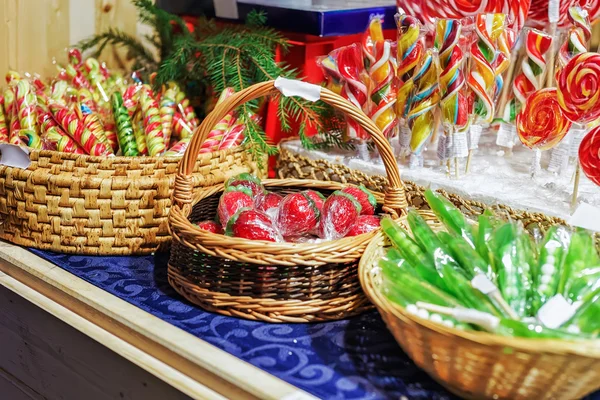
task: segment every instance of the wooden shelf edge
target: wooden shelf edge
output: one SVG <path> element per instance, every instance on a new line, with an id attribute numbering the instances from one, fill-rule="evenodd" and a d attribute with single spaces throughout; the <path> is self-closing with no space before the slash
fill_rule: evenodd
<path id="1" fill-rule="evenodd" d="M 94 286 L 24 249 L 4 242 L 0 242 L 0 284 L 4 286 L 157 377 L 191 397 L 197 399 L 221 399 L 225 398 L 248 399 L 292 399 L 303 400 L 316 398 L 301 390 L 150 314 Z"/>

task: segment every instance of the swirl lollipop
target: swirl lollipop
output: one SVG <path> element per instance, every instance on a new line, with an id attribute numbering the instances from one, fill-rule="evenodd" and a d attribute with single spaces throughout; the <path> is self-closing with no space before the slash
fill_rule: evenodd
<path id="1" fill-rule="evenodd" d="M 591 37 L 591 26 L 588 17 L 587 12 L 580 7 L 571 7 L 569 10 L 569 15 L 573 25 L 569 30 L 567 35 L 567 39 L 561 47 L 559 51 L 559 59 L 560 67 L 563 68 L 568 63 L 570 59 L 577 55 L 588 51 L 587 44 L 588 41 Z"/>
<path id="2" fill-rule="evenodd" d="M 558 101 L 557 90 L 554 88 L 547 88 L 536 91 L 529 96 L 524 107 L 517 116 L 516 122 L 518 135 L 523 144 L 532 149 L 547 150 L 555 146 L 563 139 L 572 123 L 566 118 L 561 109 Z"/>
<path id="3" fill-rule="evenodd" d="M 546 60 L 544 56 L 548 51 L 552 43 L 552 37 L 546 33 L 532 29 L 527 32 L 526 39 L 526 52 L 527 56 L 523 61 L 521 66 L 522 70 L 520 74 L 514 79 L 513 88 L 516 98 L 524 105 L 528 96 L 533 92 L 541 88 L 541 80 L 546 68 Z"/>
<path id="4" fill-rule="evenodd" d="M 371 97 L 373 104 L 373 108 L 370 113 L 370 117 L 376 124 L 383 134 L 388 138 L 394 137 L 396 133 L 397 118 L 394 106 L 396 101 L 395 78 L 395 71 L 391 59 L 391 42 L 383 40 L 375 42 L 375 52 L 376 60 L 369 70 L 369 74 L 374 85 Z"/>
<path id="5" fill-rule="evenodd" d="M 436 25 L 435 46 L 439 51 L 439 57 L 441 72 L 439 78 L 441 93 L 440 105 L 445 135 L 440 138 L 438 145 L 438 156 L 443 160 L 455 159 L 455 176 L 458 177 L 458 157 L 463 157 L 468 155 L 467 139 L 464 130 L 468 125 L 469 100 L 465 93 L 466 83 L 463 72 L 464 56 L 459 41 L 461 36 L 462 24 L 456 20 L 439 20 Z"/>
<path id="6" fill-rule="evenodd" d="M 467 110 L 467 101 L 466 97 L 462 91 L 465 85 L 465 78 L 462 69 L 464 61 L 464 57 L 463 52 L 459 46 L 459 41 L 461 30 L 461 23 L 456 20 L 441 20 L 437 22 L 436 32 L 435 45 L 439 52 L 440 66 L 442 70 L 439 78 L 442 95 L 440 103 L 442 110 L 442 115 L 447 126 L 450 126 L 458 130 L 462 129 L 467 126 L 468 122 Z"/>
<path id="7" fill-rule="evenodd" d="M 600 117 L 600 54 L 588 52 L 573 57 L 558 74 L 557 78 L 558 100 L 562 109 L 565 114 L 571 121 L 579 123 L 586 123 L 594 121 Z"/>
<path id="8" fill-rule="evenodd" d="M 363 81 L 365 74 L 362 60 L 360 54 L 360 50 L 357 45 L 352 45 L 340 48 L 337 57 L 337 62 L 340 74 L 343 80 L 343 86 L 341 95 L 361 110 L 366 111 L 366 105 L 368 98 L 367 87 Z M 366 143 L 363 142 L 369 137 L 364 130 L 353 120 L 347 118 L 347 134 L 348 138 L 360 141 L 359 149 L 362 153 L 363 160 L 368 158 L 368 152 L 365 152 Z"/>
<path id="9" fill-rule="evenodd" d="M 438 105 L 440 97 L 438 83 L 438 66 L 435 59 L 433 50 L 427 50 L 422 58 L 414 76 L 415 91 L 408 116 L 408 124 L 411 130 L 411 135 L 410 148 L 412 152 L 410 164 L 413 167 L 420 164 L 422 159 L 421 153 L 425 143 L 432 135 L 436 126 L 435 121 L 435 109 Z"/>
<path id="10" fill-rule="evenodd" d="M 410 100 L 413 92 L 414 84 L 413 76 L 419 64 L 424 52 L 424 47 L 421 35 L 421 25 L 418 19 L 414 17 L 406 15 L 396 15 L 397 33 L 397 57 L 398 63 L 397 74 L 399 82 L 399 86 L 396 98 L 396 113 L 399 118 L 405 119 L 410 109 Z M 399 136 L 399 149 L 403 156 L 410 146 L 411 131 L 403 126 Z"/>
<path id="11" fill-rule="evenodd" d="M 579 156 L 581 168 L 585 174 L 591 181 L 600 186 L 600 127 L 597 127 L 588 133 L 583 139 L 579 148 Z"/>
<path id="12" fill-rule="evenodd" d="M 467 83 L 476 96 L 475 105 L 475 111 L 482 121 L 488 123 L 492 121 L 494 114 L 494 108 L 492 96 L 492 91 L 495 80 L 495 75 L 492 63 L 496 56 L 496 42 L 503 28 L 505 16 L 502 14 L 481 14 L 476 16 L 475 23 L 475 30 L 478 40 L 471 45 L 470 53 L 471 55 L 471 66 L 468 77 Z"/>
<path id="13" fill-rule="evenodd" d="M 367 72 L 376 61 L 375 52 L 375 43 L 379 41 L 383 41 L 384 39 L 381 21 L 379 17 L 375 17 L 370 20 L 367 29 L 363 36 L 362 43 L 362 50 L 364 67 Z"/>
<path id="14" fill-rule="evenodd" d="M 409 97 L 412 93 L 414 85 L 413 80 L 413 76 L 425 49 L 421 37 L 421 25 L 417 18 L 406 15 L 396 15 L 396 21 L 398 30 L 397 47 L 397 58 L 398 62 L 397 75 L 401 83 L 398 92 L 396 107 L 397 114 L 401 117 L 405 117 L 410 106 Z"/>

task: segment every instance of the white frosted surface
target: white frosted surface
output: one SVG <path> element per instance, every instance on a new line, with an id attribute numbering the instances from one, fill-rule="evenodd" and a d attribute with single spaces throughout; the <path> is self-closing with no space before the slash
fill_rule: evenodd
<path id="1" fill-rule="evenodd" d="M 449 177 L 435 155 L 435 146 L 431 146 L 424 152 L 424 168 L 411 169 L 400 165 L 402 178 L 424 186 L 443 189 L 461 196 L 488 204 L 504 204 L 517 209 L 543 213 L 567 219 L 571 214 L 570 205 L 575 167 L 573 162 L 560 175 L 546 171 L 551 152 L 544 152 L 542 156 L 542 171 L 532 179 L 530 175 L 530 167 L 535 153 L 519 144 L 513 150 L 512 155 L 505 155 L 503 149 L 495 144 L 495 135 L 484 134 L 473 158 L 469 175 L 464 175 L 464 165 L 467 159 L 461 159 L 460 178 Z M 289 141 L 282 144 L 284 148 L 292 152 L 315 160 L 324 159 L 332 163 L 345 165 L 351 168 L 360 170 L 370 175 L 385 175 L 385 170 L 378 156 L 374 155 L 372 160 L 367 162 L 359 159 L 351 152 L 335 150 L 327 152 L 303 149 L 299 141 Z M 595 186 L 582 172 L 578 199 L 579 203 L 586 203 L 600 208 L 600 187 Z"/>

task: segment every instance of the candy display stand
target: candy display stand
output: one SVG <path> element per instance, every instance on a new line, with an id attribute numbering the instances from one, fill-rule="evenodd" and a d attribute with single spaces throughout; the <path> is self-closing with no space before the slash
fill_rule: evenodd
<path id="1" fill-rule="evenodd" d="M 194 136 L 181 162 L 173 197 L 174 203 L 169 216 L 169 226 L 173 236 L 173 243 L 169 265 L 169 282 L 176 290 L 190 301 L 209 311 L 256 320 L 271 322 L 302 322 L 332 320 L 358 314 L 371 307 L 360 287 L 357 275 L 357 263 L 375 232 L 318 243 L 298 243 L 254 241 L 215 234 L 200 229 L 193 223 L 214 218 L 223 184 L 194 191 L 191 175 L 193 164 L 201 145 L 213 125 L 229 112 L 247 101 L 278 93 L 273 80 L 255 85 L 235 94 L 220 105 L 205 119 Z M 370 119 L 346 100 L 326 89 L 320 89 L 320 99 L 350 116 L 368 132 L 378 147 L 387 170 L 388 182 L 384 195 L 376 194 L 379 206 L 377 210 L 396 218 L 403 216 L 407 205 L 404 189 L 392 152 L 387 141 Z M 263 180 L 266 189 L 284 194 L 314 188 L 326 195 L 345 186 L 341 183 L 306 180 Z"/>
<path id="2" fill-rule="evenodd" d="M 171 195 L 180 158 L 166 157 L 103 157 L 44 150 L 31 150 L 29 156 L 31 163 L 27 169 L 0 166 L 0 238 L 24 246 L 64 253 L 98 255 L 115 255 L 148 254 L 168 245 L 171 239 L 167 227 L 167 217 L 171 202 Z M 238 147 L 230 150 L 202 154 L 191 162 L 192 175 L 189 183 L 194 187 L 210 186 L 225 181 L 229 176 L 243 172 L 260 173 L 245 148 Z"/>
<path id="3" fill-rule="evenodd" d="M 572 399 L 579 398 L 600 388 L 600 340 L 574 341 L 528 339 L 504 337 L 481 332 L 463 331 L 426 320 L 410 314 L 403 308 L 389 301 L 381 292 L 381 278 L 377 262 L 382 256 L 387 243 L 382 233 L 378 233 L 367 248 L 359 264 L 359 275 L 363 289 L 382 316 L 387 326 L 403 349 L 415 362 L 418 366 L 451 391 L 465 398 L 490 399 Z"/>

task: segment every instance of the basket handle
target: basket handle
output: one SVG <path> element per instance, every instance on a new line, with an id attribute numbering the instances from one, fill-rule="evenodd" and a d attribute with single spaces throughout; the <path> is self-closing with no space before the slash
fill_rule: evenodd
<path id="1" fill-rule="evenodd" d="M 207 116 L 196 130 L 180 162 L 178 173 L 175 180 L 173 202 L 181 207 L 192 202 L 192 172 L 201 147 L 213 127 L 232 110 L 249 101 L 269 95 L 280 94 L 279 90 L 275 85 L 275 80 L 258 83 L 232 95 L 220 104 Z M 385 192 L 383 210 L 396 218 L 405 214 L 407 203 L 404 186 L 401 180 L 399 170 L 392 150 L 388 141 L 371 119 L 349 101 L 329 90 L 312 84 L 319 90 L 322 101 L 343 112 L 357 122 L 370 136 L 376 145 L 384 164 L 388 179 L 388 186 Z"/>

